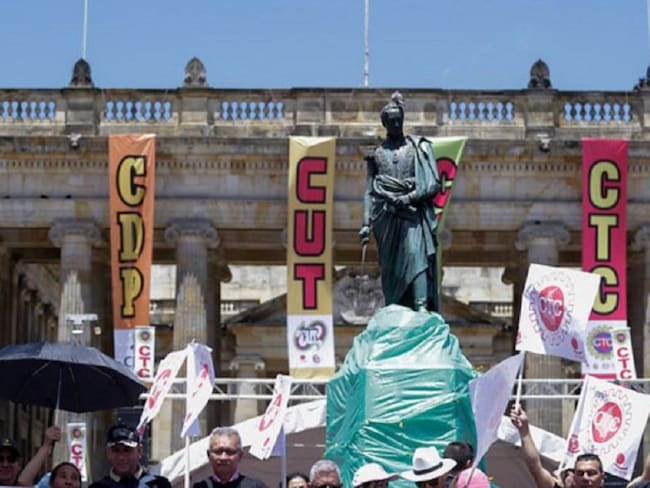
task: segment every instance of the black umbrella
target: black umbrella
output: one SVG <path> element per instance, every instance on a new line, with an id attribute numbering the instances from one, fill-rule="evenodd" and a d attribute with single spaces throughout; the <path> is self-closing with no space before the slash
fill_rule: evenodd
<path id="1" fill-rule="evenodd" d="M 132 371 L 95 348 L 69 343 L 38 342 L 18 345 L 11 345 L 0 350 L 0 397 L 18 403 L 43 406 L 79 413 L 137 405 L 139 395 L 147 389 Z"/>

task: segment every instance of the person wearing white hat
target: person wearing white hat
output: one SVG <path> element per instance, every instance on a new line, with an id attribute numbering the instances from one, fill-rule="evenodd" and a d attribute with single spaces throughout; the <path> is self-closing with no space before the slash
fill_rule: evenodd
<path id="1" fill-rule="evenodd" d="M 442 488 L 447 474 L 453 469 L 456 464 L 455 460 L 447 458 L 441 458 L 435 446 L 426 448 L 419 448 L 415 450 L 412 462 L 412 469 L 401 473 L 401 477 L 415 483 L 420 488 Z"/>
<path id="2" fill-rule="evenodd" d="M 377 463 L 369 463 L 362 466 L 355 472 L 352 483 L 354 488 L 387 488 L 388 482 L 396 479 L 399 475 L 392 473 L 387 473 L 382 466 Z"/>

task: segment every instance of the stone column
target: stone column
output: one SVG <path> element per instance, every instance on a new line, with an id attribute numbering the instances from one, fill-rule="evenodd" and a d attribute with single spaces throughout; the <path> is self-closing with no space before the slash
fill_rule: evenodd
<path id="1" fill-rule="evenodd" d="M 264 376 L 264 372 L 266 368 L 266 364 L 260 356 L 252 354 L 237 354 L 230 364 L 230 369 L 234 376 L 239 379 L 255 379 Z M 260 414 L 259 401 L 254 399 L 237 399 L 235 406 L 233 424 L 252 418 Z M 245 383 L 240 383 L 233 388 L 234 392 L 239 395 L 253 395 L 258 393 L 254 385 Z"/>
<path id="2" fill-rule="evenodd" d="M 92 246 L 100 241 L 100 230 L 93 221 L 85 220 L 62 220 L 56 222 L 50 230 L 49 235 L 50 240 L 61 249 L 60 260 L 60 273 L 61 295 L 59 305 L 59 320 L 57 334 L 58 341 L 65 342 L 72 340 L 71 328 L 66 319 L 66 314 L 77 314 L 94 313 L 92 298 Z M 63 428 L 68 421 L 83 421 L 87 422 L 88 438 L 88 445 L 93 447 L 96 437 L 93 428 L 96 422 L 92 422 L 92 416 L 88 414 L 76 414 L 61 412 L 59 419 L 59 425 Z M 53 455 L 54 464 L 66 459 L 67 454 L 64 443 L 56 443 Z M 82 345 L 90 344 L 91 336 L 91 330 L 84 330 L 78 339 Z"/>
<path id="3" fill-rule="evenodd" d="M 214 349 L 216 345 L 208 343 L 208 327 L 214 327 L 215 307 L 210 293 L 214 291 L 212 276 L 208 275 L 209 264 L 208 257 L 208 249 L 217 247 L 219 242 L 218 233 L 209 220 L 203 219 L 189 219 L 174 222 L 165 230 L 165 238 L 176 247 L 176 307 L 173 332 L 173 350 L 180 350 L 193 340 L 206 345 Z M 173 404 L 170 447 L 172 451 L 180 449 L 183 443 L 179 435 L 181 431 L 185 409 L 185 402 L 176 400 Z M 207 435 L 206 415 L 201 415 L 200 422 L 201 435 Z"/>
<path id="4" fill-rule="evenodd" d="M 521 263 L 515 266 L 506 267 L 503 272 L 501 279 L 504 284 L 512 285 L 512 328 L 513 332 L 512 337 L 512 350 L 515 351 L 517 326 L 519 322 L 521 303 L 525 283 L 527 271 L 527 267 L 525 263 Z"/>
<path id="5" fill-rule="evenodd" d="M 76 314 L 93 313 L 92 292 L 92 246 L 100 242 L 100 230 L 94 222 L 86 220 L 62 220 L 55 223 L 49 232 L 49 238 L 56 246 L 61 248 L 60 263 L 60 269 L 61 297 L 59 307 L 59 318 L 58 341 L 68 341 L 72 339 L 71 330 L 66 321 L 66 314 Z M 90 331 L 84 331 L 83 338 L 84 344 L 90 343 Z"/>
<path id="6" fill-rule="evenodd" d="M 518 250 L 527 252 L 527 262 L 552 266 L 557 265 L 559 260 L 559 249 L 570 241 L 570 235 L 563 223 L 553 222 L 536 222 L 525 225 L 519 232 L 515 245 Z M 559 435 L 563 435 L 563 417 L 562 405 L 559 401 L 551 400 L 529 400 L 527 404 L 527 411 L 531 424 L 544 428 Z M 526 357 L 525 378 L 564 378 L 565 376 L 562 360 L 558 357 L 529 353 Z"/>

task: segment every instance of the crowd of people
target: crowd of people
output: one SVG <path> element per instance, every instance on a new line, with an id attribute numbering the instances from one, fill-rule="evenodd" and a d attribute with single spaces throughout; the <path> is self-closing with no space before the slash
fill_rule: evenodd
<path id="1" fill-rule="evenodd" d="M 352 479 L 352 488 L 388 488 L 389 483 L 399 478 L 412 482 L 419 488 L 487 488 L 491 486 L 489 476 L 474 466 L 474 448 L 469 442 L 455 441 L 448 444 L 441 455 L 435 447 L 419 447 L 413 452 L 411 469 L 398 473 L 389 472 L 379 463 L 367 463 L 356 469 Z M 37 477 L 50 456 L 54 443 L 61 439 L 61 430 L 54 426 L 47 429 L 42 446 L 24 467 L 22 455 L 12 439 L 0 439 L 0 486 L 36 486 L 40 488 L 81 488 L 82 478 L 78 467 L 68 462 L 60 463 L 37 482 Z M 521 436 L 521 454 L 537 488 L 579 488 L 604 486 L 605 474 L 601 460 L 597 455 L 585 453 L 578 456 L 573 466 L 554 472 L 545 469 L 531 435 L 526 412 L 519 406 L 512 406 L 509 417 Z M 111 467 L 107 475 L 91 484 L 88 488 L 172 488 L 169 480 L 162 476 L 150 474 L 140 463 L 143 448 L 140 436 L 134 428 L 124 425 L 116 425 L 109 430 L 106 445 L 106 456 Z M 193 484 L 193 488 L 268 488 L 265 483 L 240 472 L 239 466 L 244 454 L 240 433 L 232 427 L 218 427 L 211 432 L 207 456 L 212 472 L 209 477 Z M 339 466 L 331 460 L 321 459 L 312 465 L 308 475 L 297 471 L 286 476 L 286 488 L 344 488 Z M 648 455 L 642 473 L 628 484 L 628 488 L 650 488 L 650 455 Z"/>

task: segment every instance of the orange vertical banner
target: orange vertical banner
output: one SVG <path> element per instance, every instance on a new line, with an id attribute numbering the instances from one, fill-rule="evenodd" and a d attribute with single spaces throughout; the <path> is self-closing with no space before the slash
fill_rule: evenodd
<path id="1" fill-rule="evenodd" d="M 133 336 L 135 326 L 149 326 L 150 279 L 153 244 L 155 160 L 155 135 L 115 135 L 109 137 L 109 189 L 112 289 L 115 345 L 115 358 L 129 367 L 133 367 Z"/>

